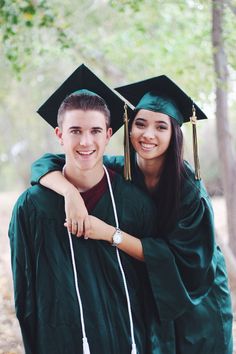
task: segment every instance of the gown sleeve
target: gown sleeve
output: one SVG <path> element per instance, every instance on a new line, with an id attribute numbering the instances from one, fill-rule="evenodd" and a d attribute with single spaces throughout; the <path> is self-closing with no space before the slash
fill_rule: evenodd
<path id="1" fill-rule="evenodd" d="M 185 186 L 182 195 L 182 200 L 180 216 L 174 228 L 168 234 L 160 235 L 156 238 L 146 238 L 142 239 L 145 261 L 152 290 L 158 310 L 161 319 L 170 320 L 176 319 L 192 306 L 199 304 L 203 298 L 207 295 L 210 290 L 214 280 L 215 266 L 216 268 L 214 255 L 215 247 L 214 236 L 213 215 L 212 208 L 207 194 L 201 182 L 196 181 Z"/>
<path id="2" fill-rule="evenodd" d="M 65 155 L 63 154 L 55 154 L 47 153 L 37 160 L 33 162 L 31 169 L 31 184 L 33 185 L 38 184 L 41 178 L 45 175 L 50 172 L 57 171 L 62 171 L 63 167 L 65 164 Z"/>
<path id="3" fill-rule="evenodd" d="M 33 269 L 32 252 L 33 252 L 32 241 L 30 237 L 32 233 L 30 224 L 33 224 L 28 220 L 33 218 L 33 214 L 32 212 L 26 216 L 28 211 L 27 200 L 27 192 L 24 192 L 18 200 L 14 208 L 9 228 L 9 235 L 11 250 L 11 262 L 13 277 L 14 291 L 15 307 L 16 315 L 20 324 L 26 354 L 38 354 L 36 345 L 37 341 L 36 332 L 36 322 L 35 299 L 35 282 Z"/>
<path id="4" fill-rule="evenodd" d="M 34 162 L 33 163 L 31 169 L 31 184 L 33 185 L 38 184 L 41 178 L 45 175 L 50 172 L 57 171 L 62 171 L 63 167 L 65 164 L 65 155 L 63 154 L 56 154 L 46 153 L 40 158 Z M 124 160 L 123 156 L 104 156 L 103 158 L 103 162 L 108 168 L 112 169 L 118 173 L 122 175 L 123 171 Z"/>

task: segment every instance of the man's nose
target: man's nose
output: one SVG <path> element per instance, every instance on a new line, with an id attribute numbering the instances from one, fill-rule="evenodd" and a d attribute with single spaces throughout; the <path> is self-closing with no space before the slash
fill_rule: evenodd
<path id="1" fill-rule="evenodd" d="M 82 146 L 88 146 L 90 145 L 92 141 L 92 137 L 90 133 L 83 133 L 80 137 L 79 145 L 80 144 Z"/>

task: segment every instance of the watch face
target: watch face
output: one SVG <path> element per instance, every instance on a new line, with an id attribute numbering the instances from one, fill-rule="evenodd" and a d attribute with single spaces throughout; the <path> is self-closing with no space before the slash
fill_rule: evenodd
<path id="1" fill-rule="evenodd" d="M 113 243 L 115 244 L 119 244 L 122 240 L 122 233 L 118 230 L 114 233 L 113 238 Z"/>

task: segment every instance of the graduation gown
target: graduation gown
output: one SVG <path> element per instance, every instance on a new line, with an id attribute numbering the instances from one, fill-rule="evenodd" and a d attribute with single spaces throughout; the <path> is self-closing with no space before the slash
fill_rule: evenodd
<path id="1" fill-rule="evenodd" d="M 151 237 L 143 237 L 142 240 L 146 269 L 157 311 L 150 319 L 152 323 L 152 331 L 167 327 L 164 336 L 162 331 L 158 339 L 167 346 L 162 353 L 181 354 L 232 354 L 232 310 L 226 269 L 224 259 L 220 249 L 215 242 L 213 214 L 211 203 L 208 195 L 202 182 L 195 180 L 194 174 L 188 162 L 185 163 L 186 175 L 181 190 L 181 201 L 179 217 L 175 225 L 169 232 Z M 38 160 L 34 165 L 32 179 L 35 183 L 50 170 L 58 170 L 64 163 L 63 156 L 46 154 L 42 160 Z M 144 177 L 133 160 L 132 165 L 133 183 L 145 190 Z M 123 169 L 123 157 L 104 157 L 104 163 L 122 173 Z M 159 347 L 153 344 L 153 353 L 158 353 L 155 348 Z M 156 336 L 152 337 L 154 344 Z"/>
<path id="2" fill-rule="evenodd" d="M 14 208 L 9 229 L 15 297 L 16 314 L 20 323 L 26 354 L 82 354 L 82 337 L 80 315 L 74 282 L 67 230 L 64 226 L 65 215 L 64 210 L 64 198 L 44 187 L 35 185 L 24 192 L 19 198 Z M 83 307 L 86 331 L 91 353 L 96 354 L 106 353 L 113 354 L 122 353 L 127 354 L 131 352 L 130 326 L 123 282 L 116 255 L 116 248 L 104 241 L 87 240 L 72 236 L 74 252 Z M 122 177 L 116 174 L 112 181 L 112 185 L 121 229 L 138 236 L 147 235 L 152 235 L 154 231 L 153 205 L 146 195 L 130 184 L 125 183 Z M 146 329 L 143 296 L 143 280 L 147 281 L 144 263 L 136 260 L 120 251 L 121 258 L 127 281 L 133 317 L 135 340 L 139 354 L 151 353 Z M 110 224 L 115 225 L 114 216 L 109 191 L 107 190 L 90 213 Z M 147 302 L 153 307 L 154 301 L 148 294 Z"/>

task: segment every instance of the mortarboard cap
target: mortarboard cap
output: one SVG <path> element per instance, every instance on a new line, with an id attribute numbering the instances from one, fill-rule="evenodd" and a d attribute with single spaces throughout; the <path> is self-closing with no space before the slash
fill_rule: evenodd
<path id="1" fill-rule="evenodd" d="M 196 112 L 197 119 L 208 119 L 204 113 L 183 90 L 178 87 L 174 82 L 165 75 L 161 75 L 153 78 L 116 88 L 117 91 L 135 107 L 135 111 L 141 109 L 145 109 L 166 114 L 177 121 L 181 125 L 185 122 L 189 122 L 190 118 L 192 115 L 192 108 L 194 104 Z"/>
<path id="2" fill-rule="evenodd" d="M 198 152 L 198 147 L 196 123 L 198 119 L 208 119 L 204 113 L 183 90 L 178 87 L 174 82 L 165 75 L 161 75 L 153 78 L 116 88 L 119 93 L 135 107 L 134 113 L 141 109 L 145 109 L 166 114 L 177 121 L 180 126 L 185 122 L 191 121 L 192 125 L 193 139 L 193 150 L 195 170 L 195 178 L 199 180 L 200 178 L 200 166 Z M 129 166 L 129 160 L 126 165 Z"/>
<path id="3" fill-rule="evenodd" d="M 85 93 L 92 94 L 96 94 L 104 99 L 110 111 L 111 117 L 111 125 L 114 134 L 123 124 L 124 106 L 125 102 L 118 93 L 111 89 L 106 85 L 87 67 L 82 63 L 62 84 L 47 100 L 37 111 L 54 129 L 57 125 L 57 118 L 58 110 L 63 100 L 68 96 L 73 93 L 78 93 L 77 91 L 81 90 Z M 128 103 L 128 111 L 132 107 Z"/>

